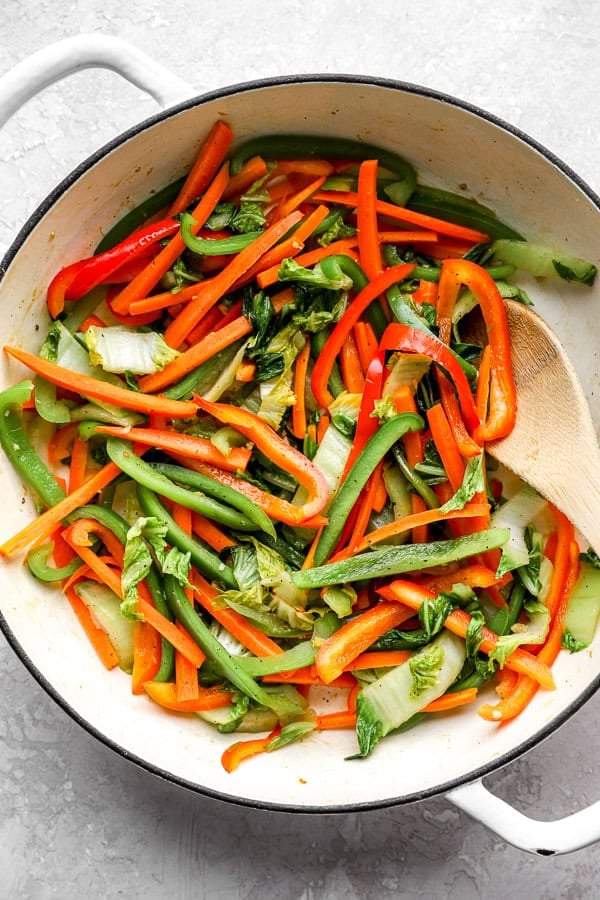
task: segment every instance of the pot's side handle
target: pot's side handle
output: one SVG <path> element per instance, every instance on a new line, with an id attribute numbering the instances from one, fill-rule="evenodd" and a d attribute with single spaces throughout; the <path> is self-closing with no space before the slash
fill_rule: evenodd
<path id="1" fill-rule="evenodd" d="M 487 827 L 509 843 L 518 848 L 537 855 L 546 856 L 568 853 L 580 849 L 600 840 L 600 801 L 571 815 L 555 821 L 540 821 L 528 817 L 500 798 L 491 793 L 480 780 L 450 791 L 445 797 L 457 807 Z"/>
<path id="2" fill-rule="evenodd" d="M 74 72 L 87 68 L 107 68 L 114 71 L 150 95 L 164 108 L 193 96 L 197 93 L 191 86 L 168 70 L 145 53 L 122 39 L 100 34 L 81 34 L 53 43 L 21 61 L 0 78 L 0 127 L 31 98 L 50 85 Z"/>

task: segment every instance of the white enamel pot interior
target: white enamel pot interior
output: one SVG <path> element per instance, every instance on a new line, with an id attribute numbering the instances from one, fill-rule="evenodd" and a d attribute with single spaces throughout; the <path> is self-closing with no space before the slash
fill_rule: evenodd
<path id="1" fill-rule="evenodd" d="M 230 122 L 239 141 L 268 132 L 316 132 L 368 141 L 398 152 L 415 164 L 422 182 L 461 192 L 495 208 L 498 214 L 526 235 L 599 262 L 600 211 L 598 198 L 555 158 L 521 134 L 477 110 L 450 98 L 408 85 L 364 78 L 307 76 L 236 86 L 191 100 L 161 114 L 118 138 L 77 169 L 35 212 L 6 255 L 0 291 L 0 341 L 37 351 L 47 323 L 44 302 L 47 282 L 64 265 L 89 254 L 107 229 L 128 210 L 187 171 L 200 141 L 217 117 Z M 352 732 L 325 732 L 276 753 L 259 757 L 227 775 L 220 763 L 221 752 L 232 742 L 197 719 L 163 712 L 144 697 L 131 696 L 129 676 L 101 668 L 59 590 L 42 587 L 17 560 L 0 564 L 0 605 L 6 637 L 33 675 L 76 721 L 111 747 L 152 772 L 199 792 L 255 806 L 289 810 L 330 812 L 391 805 L 438 795 L 489 773 L 512 760 L 556 729 L 596 690 L 600 682 L 598 640 L 588 652 L 561 655 L 556 667 L 557 691 L 538 693 L 526 715 L 500 729 L 481 720 L 473 708 L 433 718 L 405 734 L 384 740 L 368 761 L 344 761 L 357 748 Z M 596 422 L 600 421 L 600 396 L 596 366 L 599 290 L 533 282 L 526 284 L 539 309 L 564 340 L 588 394 Z M 0 540 L 6 539 L 35 516 L 31 498 L 4 459 L 0 459 L 4 513 L 0 525 Z M 1 359 L 2 386 L 8 386 L 27 375 L 19 365 Z"/>

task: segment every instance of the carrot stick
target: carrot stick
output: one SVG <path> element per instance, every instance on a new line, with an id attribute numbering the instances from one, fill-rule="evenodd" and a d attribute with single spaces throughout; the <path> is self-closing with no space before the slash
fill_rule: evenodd
<path id="1" fill-rule="evenodd" d="M 232 634 L 240 643 L 257 656 L 263 657 L 277 655 L 283 652 L 279 645 L 253 625 L 250 621 L 233 610 L 226 607 L 221 608 L 213 603 L 218 593 L 205 579 L 194 571 L 192 580 L 195 588 L 196 597 L 200 605 L 209 612 L 214 619 Z"/>
<path id="2" fill-rule="evenodd" d="M 192 529 L 199 537 L 213 549 L 219 552 L 236 545 L 237 541 L 229 537 L 219 529 L 217 525 L 209 519 L 196 512 L 192 512 Z"/>
<path id="3" fill-rule="evenodd" d="M 414 432 L 407 432 L 403 439 L 408 464 L 412 469 L 419 463 L 423 461 L 424 455 L 421 434 Z M 396 390 L 394 394 L 394 402 L 397 412 L 417 412 L 416 402 L 408 385 Z M 429 533 L 427 523 L 422 523 L 412 527 L 412 543 L 427 543 Z M 421 496 L 413 492 L 411 496 L 411 506 L 412 514 L 416 516 L 427 511 L 428 507 Z"/>
<path id="4" fill-rule="evenodd" d="M 174 452 L 181 456 L 186 456 L 206 462 L 232 472 L 245 469 L 251 456 L 251 451 L 245 448 L 233 448 L 227 457 L 209 440 L 180 432 L 170 431 L 162 431 L 157 429 L 137 427 L 103 426 L 97 426 L 96 432 L 118 437 L 149 446 Z"/>
<path id="5" fill-rule="evenodd" d="M 461 486 L 464 475 L 465 467 L 461 457 L 442 405 L 438 403 L 427 410 L 427 419 L 431 431 L 431 435 L 441 459 L 453 492 L 457 491 Z"/>
<path id="6" fill-rule="evenodd" d="M 11 538 L 4 542 L 0 547 L 0 555 L 10 556 L 24 549 L 34 542 L 42 542 L 50 537 L 58 524 L 77 508 L 91 501 L 97 493 L 113 481 L 120 473 L 120 469 L 113 462 L 109 462 L 78 489 L 67 496 L 57 504 L 44 512 Z"/>
<path id="7" fill-rule="evenodd" d="M 69 469 L 68 492 L 69 494 L 80 487 L 85 482 L 88 459 L 88 442 L 77 437 L 74 440 L 71 457 L 71 461 Z"/>
<path id="8" fill-rule="evenodd" d="M 498 583 L 495 571 L 479 563 L 473 563 L 458 568 L 454 571 L 449 573 L 439 573 L 428 578 L 423 581 L 423 586 L 435 593 L 439 593 L 451 591 L 454 584 L 460 583 L 472 588 L 481 588 L 486 589 Z"/>
<path id="9" fill-rule="evenodd" d="M 281 731 L 281 726 L 277 726 L 268 736 L 260 738 L 242 741 L 233 744 L 224 751 L 221 758 L 221 762 L 226 771 L 230 773 L 236 769 L 245 760 L 266 751 L 269 744 Z"/>
<path id="10" fill-rule="evenodd" d="M 457 397 L 453 386 L 449 380 L 439 369 L 436 374 L 442 404 L 455 440 L 461 455 L 469 458 L 477 456 L 481 451 L 481 447 L 468 433 L 460 409 Z"/>
<path id="11" fill-rule="evenodd" d="M 165 340 L 171 347 L 179 347 L 193 328 L 207 311 L 226 293 L 237 280 L 297 222 L 302 218 L 301 212 L 293 212 L 270 227 L 259 237 L 236 255 L 226 267 L 209 281 L 203 282 L 204 290 L 189 302 L 168 327 L 164 335 Z"/>
<path id="12" fill-rule="evenodd" d="M 357 238 L 346 238 L 333 242 L 325 247 L 320 247 L 299 255 L 295 257 L 298 264 L 307 267 L 314 265 L 322 259 L 332 255 L 336 255 L 341 253 L 349 255 L 356 259 L 358 257 L 353 253 L 353 249 L 357 244 Z M 263 289 L 277 283 L 279 270 L 279 262 L 268 268 L 266 268 L 259 272 L 256 277 L 259 287 Z"/>
<path id="13" fill-rule="evenodd" d="M 209 334 L 197 344 L 191 347 L 170 363 L 161 372 L 151 375 L 143 376 L 138 383 L 141 390 L 150 393 L 161 390 L 178 381 L 190 372 L 228 346 L 252 332 L 252 325 L 245 317 L 241 316 L 233 322 L 218 331 Z"/>
<path id="14" fill-rule="evenodd" d="M 230 127 L 223 120 L 217 120 L 213 125 L 206 139 L 203 143 L 196 160 L 169 211 L 169 215 L 173 216 L 187 209 L 190 204 L 206 190 L 224 159 L 234 135 Z"/>
<path id="15" fill-rule="evenodd" d="M 352 332 L 349 332 L 345 339 L 340 352 L 340 364 L 342 376 L 347 389 L 351 393 L 362 393 L 364 386 L 364 378 L 356 345 Z"/>
<path id="16" fill-rule="evenodd" d="M 400 650 L 392 651 L 368 651 L 360 654 L 345 667 L 344 671 L 355 671 L 374 668 L 385 668 L 398 666 L 407 661 L 412 655 L 410 651 Z"/>
<path id="17" fill-rule="evenodd" d="M 332 681 L 326 684 L 318 674 L 313 664 L 299 669 L 270 674 L 262 676 L 262 682 L 267 683 L 279 684 L 282 683 L 291 683 L 297 685 L 311 685 L 336 688 L 351 688 L 355 685 L 356 681 L 349 672 L 343 672 Z"/>
<path id="18" fill-rule="evenodd" d="M 306 389 L 308 366 L 311 349 L 310 343 L 308 339 L 298 356 L 295 364 L 293 388 L 295 397 L 295 402 L 292 408 L 292 431 L 295 437 L 301 440 L 305 437 L 307 428 L 306 401 Z"/>
<path id="19" fill-rule="evenodd" d="M 68 587 L 64 591 L 68 601 L 91 644 L 102 663 L 109 671 L 118 665 L 118 657 L 107 635 L 95 622 L 88 608 L 78 595 L 73 587 Z"/>
<path id="20" fill-rule="evenodd" d="M 253 183 L 266 175 L 268 170 L 265 160 L 261 156 L 256 156 L 249 159 L 243 166 L 239 173 L 230 176 L 222 197 L 223 200 L 228 200 L 242 193 L 252 186 Z"/>
<path id="21" fill-rule="evenodd" d="M 283 218 L 296 210 L 317 191 L 322 187 L 326 179 L 326 175 L 322 175 L 294 194 L 284 199 L 279 210 L 279 217 Z"/>
<path id="22" fill-rule="evenodd" d="M 83 396 L 103 401 L 119 407 L 148 414 L 159 413 L 171 418 L 183 418 L 195 416 L 197 411 L 194 403 L 147 395 L 143 393 L 114 385 L 70 370 L 17 348 L 6 346 L 3 348 L 7 354 L 17 359 L 37 374 L 60 387 L 78 392 Z"/>
<path id="23" fill-rule="evenodd" d="M 69 529 L 64 532 L 64 538 L 102 583 L 109 587 L 118 597 L 123 598 L 123 593 L 121 583 L 121 567 L 112 568 L 109 562 L 116 563 L 112 556 L 101 558 L 88 547 L 75 544 L 71 537 Z"/>
<path id="24" fill-rule="evenodd" d="M 363 372 L 366 372 L 371 361 L 377 349 L 377 340 L 370 323 L 363 321 L 358 321 L 354 327 L 354 336 Z"/>
<path id="25" fill-rule="evenodd" d="M 137 612 L 149 623 L 193 664 L 199 668 L 205 658 L 202 650 L 193 640 L 186 631 L 179 629 L 176 624 L 165 617 L 140 593 L 137 602 Z"/>
<path id="26" fill-rule="evenodd" d="M 168 271 L 184 250 L 186 246 L 179 231 L 170 240 L 168 244 L 154 256 L 144 270 L 123 288 L 112 301 L 111 307 L 112 311 L 118 314 L 127 314 L 132 302 L 144 298 L 155 286 L 163 275 Z M 228 164 L 224 163 L 192 213 L 195 223 L 191 232 L 196 233 L 204 224 L 219 201 L 228 181 Z"/>
<path id="27" fill-rule="evenodd" d="M 310 176 L 327 176 L 333 173 L 334 169 L 331 163 L 323 159 L 301 159 L 291 160 L 279 160 L 273 174 L 275 178 L 280 175 L 299 174 Z"/>
<path id="28" fill-rule="evenodd" d="M 377 212 L 376 213 L 378 160 L 366 160 L 360 164 L 358 180 L 358 193 L 357 216 L 359 257 L 360 263 L 367 276 L 371 281 L 383 272 L 383 265 L 378 235 Z"/>
<path id="29" fill-rule="evenodd" d="M 506 660 L 505 666 L 521 673 L 529 675 L 547 689 L 554 689 L 555 685 L 551 670 L 539 658 L 518 647 Z M 436 595 L 421 586 L 405 580 L 396 580 L 389 585 L 379 589 L 378 593 L 387 600 L 394 600 L 409 607 L 414 610 L 419 610 L 425 599 L 433 599 Z M 463 610 L 456 610 L 451 612 L 446 619 L 444 624 L 446 628 L 462 638 L 466 636 L 471 616 Z M 497 643 L 499 637 L 484 626 L 483 631 L 483 640 L 479 649 L 484 653 L 492 652 Z"/>
<path id="30" fill-rule="evenodd" d="M 356 517 L 348 545 L 349 550 L 351 554 L 357 553 L 356 549 L 365 539 L 365 533 L 369 524 L 369 520 L 372 513 L 376 494 L 383 467 L 383 462 L 380 462 L 369 479 L 366 489 L 361 492 L 358 503 L 359 508 Z"/>
<path id="31" fill-rule="evenodd" d="M 252 281 L 265 270 L 278 269 L 282 261 L 287 258 L 296 258 L 303 248 L 304 243 L 328 214 L 329 210 L 326 206 L 320 205 L 301 221 L 298 227 L 291 236 L 277 244 L 267 252 L 232 286 L 232 290 L 236 290 L 246 285 Z"/>
<path id="32" fill-rule="evenodd" d="M 188 343 L 190 347 L 198 343 L 214 330 L 224 317 L 224 313 L 221 309 L 219 303 L 208 312 L 191 332 L 188 336 Z"/>
<path id="33" fill-rule="evenodd" d="M 391 231 L 383 231 L 379 230 L 377 235 L 379 243 L 413 243 L 417 241 L 421 242 L 427 245 L 430 244 L 436 245 L 438 241 L 438 235 L 432 231 L 411 231 L 407 230 Z M 435 289 L 436 289 L 436 284 L 429 282 L 425 282 Z M 421 284 L 425 283 L 421 280 Z"/>
<path id="34" fill-rule="evenodd" d="M 56 429 L 49 440 L 47 451 L 48 460 L 52 465 L 64 460 L 71 456 L 73 444 L 78 434 L 78 423 L 69 423 Z"/>
<path id="35" fill-rule="evenodd" d="M 458 225 L 402 207 L 397 206 L 388 202 L 377 200 L 375 206 L 377 214 L 412 224 L 427 230 L 477 243 L 486 241 L 489 237 L 483 233 L 473 229 Z M 357 192 L 328 191 L 319 191 L 312 196 L 312 201 L 333 204 L 338 204 L 354 208 L 358 207 L 359 197 Z"/>
<path id="36" fill-rule="evenodd" d="M 175 671 L 176 699 L 178 703 L 197 700 L 199 696 L 198 667 L 187 659 L 179 650 L 175 650 Z M 181 625 L 177 623 L 178 630 L 183 630 Z"/>
<path id="37" fill-rule="evenodd" d="M 148 622 L 139 621 L 134 624 L 133 636 L 132 694 L 137 695 L 144 694 L 144 683 L 153 679 L 158 671 L 161 661 L 161 652 L 162 646 L 160 635 Z"/>
<path id="38" fill-rule="evenodd" d="M 318 674 L 325 683 L 329 684 L 341 674 L 349 663 L 370 646 L 379 637 L 398 625 L 412 617 L 413 613 L 402 604 L 395 602 L 383 602 L 368 610 L 345 624 L 322 644 L 316 655 L 315 664 Z"/>
<path id="39" fill-rule="evenodd" d="M 232 693 L 224 690 L 220 685 L 206 688 L 199 686 L 198 697 L 192 700 L 178 701 L 176 694 L 176 685 L 172 682 L 161 682 L 147 681 L 144 685 L 144 689 L 150 698 L 163 707 L 176 712 L 198 712 L 225 707 L 231 705 Z"/>
<path id="40" fill-rule="evenodd" d="M 485 503 L 467 504 L 463 509 L 452 510 L 445 513 L 438 508 L 434 509 L 426 509 L 417 513 L 413 513 L 370 532 L 364 536 L 354 549 L 355 553 L 362 552 L 375 544 L 379 543 L 406 531 L 443 521 L 483 516 L 489 513 L 489 505 Z"/>
<path id="41" fill-rule="evenodd" d="M 443 712 L 463 706 L 473 702 L 477 698 L 478 692 L 478 688 L 468 688 L 464 690 L 448 693 L 433 701 L 423 708 L 421 712 L 430 713 Z"/>
<path id="42" fill-rule="evenodd" d="M 316 428 L 316 440 L 317 444 L 321 444 L 323 440 L 326 431 L 330 423 L 330 416 L 326 413 L 324 413 L 319 416 L 319 419 Z"/>
<path id="43" fill-rule="evenodd" d="M 357 716 L 355 711 L 345 710 L 336 712 L 317 715 L 315 721 L 315 727 L 316 731 L 338 729 L 349 729 L 355 727 Z"/>
<path id="44" fill-rule="evenodd" d="M 242 361 L 238 367 L 235 376 L 236 380 L 242 383 L 249 383 L 253 381 L 256 373 L 256 364 L 252 361 Z"/>

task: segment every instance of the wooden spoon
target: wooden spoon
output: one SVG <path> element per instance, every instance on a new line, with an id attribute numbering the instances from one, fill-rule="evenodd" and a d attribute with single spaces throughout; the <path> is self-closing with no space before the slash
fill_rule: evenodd
<path id="1" fill-rule="evenodd" d="M 490 454 L 529 484 L 565 514 L 596 551 L 600 553 L 600 453 L 598 441 L 586 398 L 576 373 L 557 337 L 546 323 L 529 307 L 514 301 L 506 301 L 511 340 L 512 360 L 518 398 L 516 424 L 510 436 L 486 446 Z"/>

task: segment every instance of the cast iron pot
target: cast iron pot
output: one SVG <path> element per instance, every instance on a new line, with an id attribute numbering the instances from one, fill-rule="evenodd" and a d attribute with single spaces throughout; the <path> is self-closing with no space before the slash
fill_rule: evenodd
<path id="1" fill-rule="evenodd" d="M 193 97 L 193 90 L 133 47 L 115 39 L 92 35 L 67 39 L 25 60 L 0 80 L 0 125 L 38 90 L 77 69 L 92 66 L 110 67 L 155 97 L 166 109 L 105 145 L 68 176 L 36 210 L 7 251 L 0 268 L 1 341 L 37 351 L 46 321 L 45 286 L 60 267 L 89 254 L 110 225 L 153 192 L 180 177 L 190 167 L 200 139 L 218 116 L 230 121 L 239 140 L 270 132 L 315 132 L 364 140 L 394 150 L 413 161 L 423 182 L 462 191 L 486 204 L 525 235 L 600 262 L 600 200 L 570 169 L 523 133 L 464 102 L 414 85 L 364 77 L 307 75 L 252 82 Z M 368 761 L 343 761 L 356 750 L 353 733 L 324 732 L 275 754 L 261 756 L 230 775 L 222 769 L 219 756 L 232 739 L 191 718 L 167 714 L 142 697 L 131 696 L 129 678 L 118 671 L 106 672 L 98 663 L 68 605 L 53 590 L 37 584 L 18 561 L 0 564 L 0 622 L 7 640 L 34 677 L 79 724 L 117 752 L 155 774 L 200 793 L 253 807 L 302 812 L 347 812 L 407 803 L 442 795 L 517 846 L 536 853 L 568 852 L 600 838 L 600 803 L 558 822 L 532 821 L 487 791 L 481 779 L 518 757 L 562 725 L 600 686 L 600 636 L 589 652 L 561 655 L 556 666 L 557 691 L 539 691 L 526 715 L 498 729 L 471 711 L 445 715 L 382 743 Z M 534 282 L 527 286 L 538 308 L 565 341 L 588 395 L 596 423 L 600 422 L 600 402 L 595 361 L 600 286 L 590 290 Z M 6 461 L 0 458 L 3 509 L 1 541 L 23 527 L 35 515 L 30 498 Z M 2 388 L 23 377 L 23 369 L 2 359 L 0 373 Z"/>

